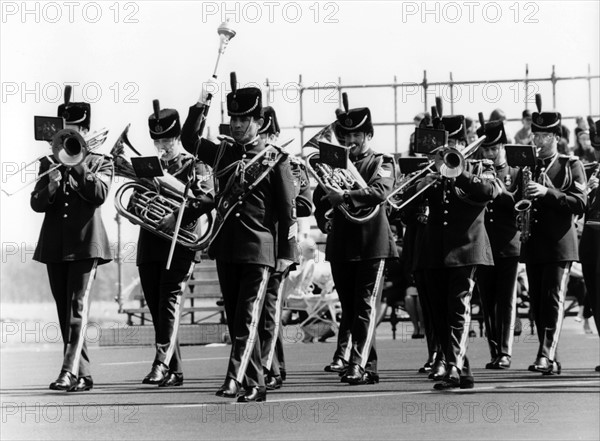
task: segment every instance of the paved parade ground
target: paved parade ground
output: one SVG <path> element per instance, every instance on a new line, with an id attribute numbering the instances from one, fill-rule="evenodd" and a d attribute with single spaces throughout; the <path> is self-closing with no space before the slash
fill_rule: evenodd
<path id="1" fill-rule="evenodd" d="M 47 390 L 58 373 L 62 359 L 62 344 L 3 344 L 1 365 L 2 425 L 1 439 L 124 439 L 196 439 L 438 439 L 442 440 L 493 439 L 598 439 L 600 434 L 600 376 L 593 368 L 600 363 L 598 334 L 584 334 L 580 325 L 570 316 L 565 322 L 560 344 L 563 374 L 547 378 L 526 370 L 535 357 L 538 339 L 525 332 L 514 343 L 513 368 L 506 371 L 493 371 L 482 369 L 489 357 L 485 341 L 482 337 L 471 338 L 469 351 L 477 386 L 471 390 L 440 393 L 432 390 L 433 383 L 417 371 L 425 360 L 426 348 L 424 340 L 411 340 L 409 331 L 401 326 L 398 339 L 392 340 L 388 322 L 380 326 L 378 344 L 381 382 L 375 385 L 351 386 L 339 382 L 338 375 L 322 372 L 334 350 L 334 342 L 307 344 L 289 341 L 285 344 L 288 378 L 281 390 L 269 393 L 267 403 L 234 404 L 232 400 L 217 398 L 214 394 L 222 382 L 230 346 L 183 346 L 185 384 L 181 388 L 165 389 L 140 384 L 150 367 L 154 350 L 150 347 L 91 347 L 91 354 L 95 389 L 86 393 L 64 393 Z"/>

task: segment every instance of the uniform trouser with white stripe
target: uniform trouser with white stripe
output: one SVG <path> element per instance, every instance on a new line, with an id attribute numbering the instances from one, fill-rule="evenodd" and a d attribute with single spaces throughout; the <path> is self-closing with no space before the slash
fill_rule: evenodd
<path id="1" fill-rule="evenodd" d="M 186 262 L 182 264 L 174 265 L 167 271 L 164 262 L 152 262 L 143 264 L 138 267 L 142 287 L 145 299 L 151 314 L 155 333 L 156 350 L 155 361 L 166 364 L 172 372 L 182 373 L 182 363 L 178 335 L 183 297 L 183 292 L 193 268 L 193 262 Z"/>
<path id="2" fill-rule="evenodd" d="M 540 343 L 537 356 L 543 356 L 553 361 L 557 360 L 557 349 L 564 316 L 564 302 L 571 262 L 555 262 L 544 264 L 527 264 L 526 268 L 529 285 L 529 290 L 534 317 L 538 335 L 538 339 Z"/>
<path id="3" fill-rule="evenodd" d="M 47 264 L 47 269 L 51 290 L 56 304 L 61 332 L 64 344 L 64 357 L 62 369 L 80 377 L 91 376 L 90 364 L 85 337 L 88 321 L 91 288 L 96 273 L 97 259 L 87 259 L 77 261 L 54 263 Z"/>
<path id="4" fill-rule="evenodd" d="M 596 256 L 596 263 L 586 263 L 582 264 L 582 270 L 587 292 L 586 302 L 592 310 L 597 329 L 600 329 L 600 256 Z M 598 252 L 600 255 L 600 248 Z"/>
<path id="5" fill-rule="evenodd" d="M 469 329 L 471 320 L 471 298 L 475 283 L 474 278 L 476 266 L 470 265 L 459 267 L 432 269 L 426 269 L 424 273 L 427 292 L 431 297 L 434 327 L 439 338 L 448 365 L 455 365 L 461 372 L 461 376 L 471 376 L 470 369 L 466 355 Z"/>
<path id="6" fill-rule="evenodd" d="M 433 306 L 431 302 L 431 296 L 428 292 L 426 283 L 425 283 L 423 271 L 414 271 L 413 275 L 418 293 L 419 300 L 423 314 L 423 318 L 426 338 L 428 349 L 428 361 L 434 361 L 434 357 L 439 359 L 443 359 L 443 352 L 440 345 L 439 339 L 434 329 L 433 314 Z"/>
<path id="7" fill-rule="evenodd" d="M 487 337 L 492 359 L 502 355 L 512 356 L 512 347 L 514 336 L 514 329 L 516 317 L 516 284 L 518 265 L 518 257 L 494 257 L 495 266 L 481 266 L 477 272 L 477 282 L 483 309 Z"/>
<path id="8" fill-rule="evenodd" d="M 232 346 L 227 373 L 227 377 L 234 379 L 246 387 L 265 386 L 261 357 L 260 340 L 258 333 L 259 322 L 269 278 L 272 268 L 263 265 L 230 263 L 217 260 L 217 268 L 220 285 L 224 300 L 227 322 L 232 342 Z"/>
<path id="9" fill-rule="evenodd" d="M 358 365 L 371 372 L 377 372 L 377 357 L 375 343 L 376 317 L 382 294 L 385 259 L 376 259 L 367 261 L 331 262 L 332 275 L 342 307 L 342 320 L 349 329 L 352 340 L 352 346 L 350 354 L 349 363 Z"/>
<path id="10" fill-rule="evenodd" d="M 280 288 L 282 284 L 283 274 L 279 272 L 274 272 L 270 276 L 265 297 L 264 304 L 260 320 L 259 331 L 261 350 L 262 365 L 265 370 L 269 371 L 271 375 L 276 377 L 280 376 L 279 364 L 276 349 L 278 339 L 281 334 L 281 307 L 282 298 Z"/>

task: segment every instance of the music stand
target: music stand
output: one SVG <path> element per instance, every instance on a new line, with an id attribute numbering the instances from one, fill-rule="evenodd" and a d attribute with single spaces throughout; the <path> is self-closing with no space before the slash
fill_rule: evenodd
<path id="1" fill-rule="evenodd" d="M 136 175 L 139 178 L 153 178 L 159 176 L 164 176 L 163 168 L 160 161 L 158 157 L 154 156 L 150 156 L 146 157 L 131 157 L 131 163 Z"/>
<path id="2" fill-rule="evenodd" d="M 514 167 L 535 167 L 537 162 L 537 148 L 531 145 L 511 144 L 505 145 L 507 162 L 509 166 Z"/>

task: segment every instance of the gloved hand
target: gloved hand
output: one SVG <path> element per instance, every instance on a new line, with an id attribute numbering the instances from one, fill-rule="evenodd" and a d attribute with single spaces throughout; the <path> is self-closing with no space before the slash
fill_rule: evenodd
<path id="1" fill-rule="evenodd" d="M 208 98 L 209 94 L 213 96 L 218 92 L 219 88 L 218 84 L 214 78 L 210 77 L 208 80 L 202 83 L 202 88 L 200 96 L 197 103 L 204 105 L 208 104 Z"/>

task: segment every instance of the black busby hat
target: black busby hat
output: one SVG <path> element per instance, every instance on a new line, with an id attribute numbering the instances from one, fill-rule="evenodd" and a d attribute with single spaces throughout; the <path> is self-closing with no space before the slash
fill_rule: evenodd
<path id="1" fill-rule="evenodd" d="M 477 136 L 480 137 L 484 135 L 486 136 L 485 141 L 481 144 L 484 146 L 490 146 L 498 144 L 507 144 L 507 139 L 506 135 L 502 121 L 497 120 L 485 123 L 485 125 L 477 129 Z"/>
<path id="2" fill-rule="evenodd" d="M 229 116 L 252 116 L 259 119 L 262 115 L 262 94 L 261 90 L 255 87 L 252 87 L 237 89 L 237 83 L 235 74 L 233 71 L 230 75 L 232 92 L 227 95 L 227 108 Z"/>
<path id="3" fill-rule="evenodd" d="M 558 112 L 542 112 L 542 103 L 540 94 L 536 94 L 536 104 L 538 111 L 532 114 L 532 133 L 541 132 L 555 133 L 555 135 L 562 136 L 563 130 L 561 124 L 561 114 Z"/>
<path id="4" fill-rule="evenodd" d="M 66 124 L 71 124 L 80 126 L 88 130 L 90 129 L 91 115 L 91 107 L 89 103 L 81 102 L 70 102 L 71 93 L 72 89 L 70 85 L 65 86 L 64 103 L 58 106 L 57 116 L 63 118 Z"/>
<path id="5" fill-rule="evenodd" d="M 260 134 L 268 134 L 279 135 L 280 131 L 275 110 L 270 106 L 268 106 L 263 108 L 262 114 L 264 121 L 262 126 L 258 132 Z"/>
<path id="6" fill-rule="evenodd" d="M 342 133 L 362 132 L 373 135 L 373 128 L 370 110 L 366 107 L 350 109 L 349 110 L 347 94 L 343 92 L 342 96 L 344 111 L 336 114 L 337 120 L 339 124 L 339 128 Z"/>
<path id="7" fill-rule="evenodd" d="M 600 120 L 594 122 L 591 116 L 588 116 L 589 131 L 590 139 L 592 147 L 596 150 L 600 150 Z"/>
<path id="8" fill-rule="evenodd" d="M 561 114 L 558 112 L 534 112 L 532 116 L 532 133 L 541 132 L 546 132 L 553 133 L 559 136 L 562 136 L 561 118 Z"/>
<path id="9" fill-rule="evenodd" d="M 157 139 L 174 138 L 180 135 L 181 131 L 180 121 L 178 112 L 174 109 L 160 109 L 159 100 L 153 100 L 154 111 L 148 118 L 149 129 L 151 138 L 155 140 Z"/>
<path id="10" fill-rule="evenodd" d="M 466 142 L 466 128 L 465 119 L 463 115 L 452 115 L 450 116 L 442 116 L 441 121 L 443 127 L 448 133 L 448 139 L 453 139 L 457 141 L 462 141 Z"/>

